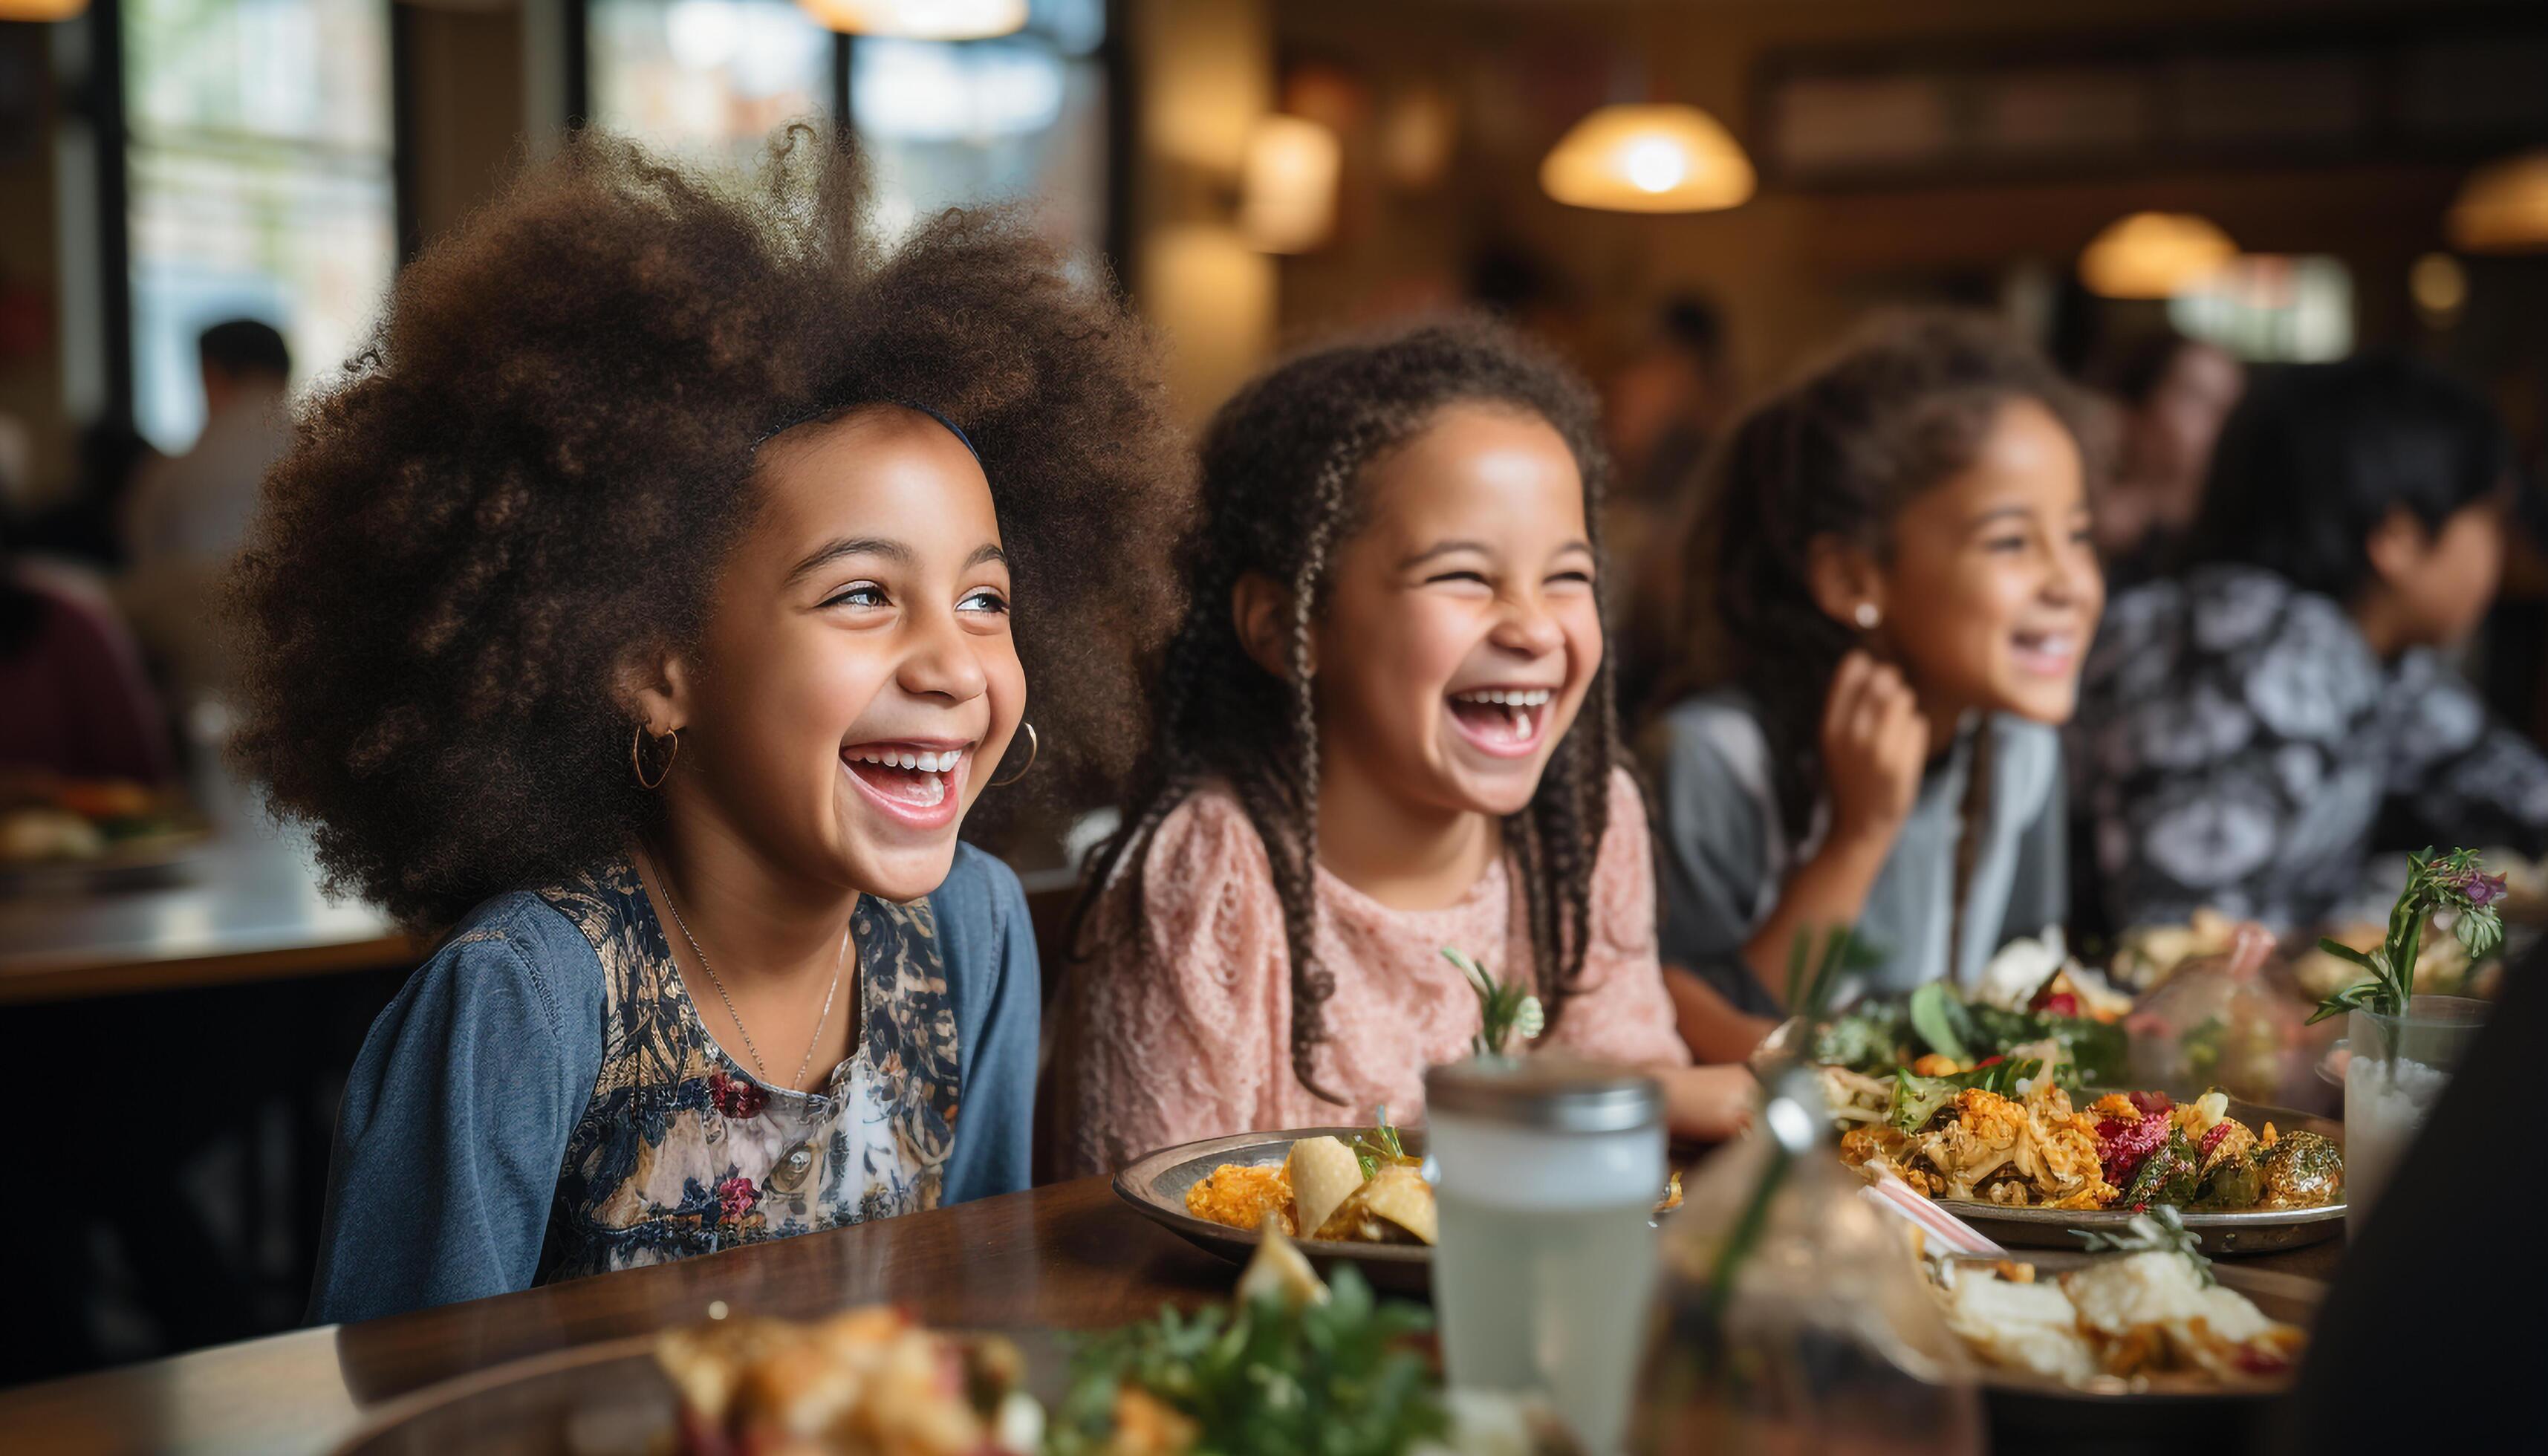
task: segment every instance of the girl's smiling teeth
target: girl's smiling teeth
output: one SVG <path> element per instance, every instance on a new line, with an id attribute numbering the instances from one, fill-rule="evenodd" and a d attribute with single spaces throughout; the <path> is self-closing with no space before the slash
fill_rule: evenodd
<path id="1" fill-rule="evenodd" d="M 2053 630 L 2018 631 L 2013 635 L 2012 642 L 2018 665 L 2029 671 L 2049 676 L 2063 676 L 2075 671 L 2083 634 L 2073 630 Z"/>
<path id="2" fill-rule="evenodd" d="M 950 790 L 956 786 L 956 774 L 968 755 L 969 746 L 940 750 L 893 744 L 863 744 L 841 750 L 843 766 L 861 786 L 889 808 L 915 818 L 929 818 L 950 801 Z"/>
<path id="3" fill-rule="evenodd" d="M 1532 687 L 1489 687 L 1457 691 L 1448 695 L 1452 719 L 1466 737 L 1481 748 L 1503 758 L 1527 752 L 1537 743 L 1555 689 Z"/>

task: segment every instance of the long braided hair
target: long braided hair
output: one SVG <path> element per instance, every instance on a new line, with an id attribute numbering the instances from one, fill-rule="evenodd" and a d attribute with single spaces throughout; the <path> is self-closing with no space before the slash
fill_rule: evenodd
<path id="1" fill-rule="evenodd" d="M 1673 681 L 1683 692 L 1731 679 L 1759 700 L 1772 750 L 1772 786 L 1783 823 L 1801 838 L 1821 790 L 1820 725 L 1831 682 L 1858 633 L 1822 611 L 1810 588 L 1809 562 L 1816 539 L 1834 536 L 1887 557 L 1891 521 L 1907 502 L 1973 464 L 2003 405 L 2022 398 L 2044 405 L 2077 441 L 2092 486 L 2101 473 L 2105 436 L 2086 400 L 2042 355 L 1986 315 L 1915 310 L 1879 317 L 1737 422 L 1710 463 L 1704 508 L 1691 531 L 1684 559 L 1713 582 L 1713 594 L 1693 592 L 1682 637 L 1687 657 Z M 1995 735 L 1977 732 L 1961 811 L 1950 955 L 1960 956 L 1962 908 L 1990 800 Z"/>
<path id="2" fill-rule="evenodd" d="M 1308 351 L 1255 379 L 1216 412 L 1201 446 L 1202 515 L 1180 550 L 1188 610 L 1158 666 L 1149 749 L 1135 768 L 1120 828 L 1098 847 L 1067 931 L 1073 960 L 1088 958 L 1087 933 L 1102 920 L 1105 934 L 1133 934 L 1142 920 L 1146 849 L 1167 815 L 1208 780 L 1227 781 L 1265 846 L 1283 915 L 1291 977 L 1291 1059 L 1302 1085 L 1333 1103 L 1313 1069 L 1335 977 L 1314 948 L 1320 755 L 1312 635 L 1326 602 L 1330 561 L 1365 518 L 1361 475 L 1455 404 L 1497 405 L 1543 417 L 1567 443 L 1585 483 L 1587 524 L 1600 582 L 1599 505 L 1606 468 L 1592 394 L 1574 373 L 1502 326 L 1463 317 Z M 1504 842 L 1524 906 L 1538 989 L 1553 1025 L 1581 972 L 1590 936 L 1592 873 L 1607 821 L 1608 774 L 1621 755 L 1606 657 L 1577 720 L 1557 746 L 1529 806 L 1503 820 Z M 1244 649 L 1231 615 L 1232 589 L 1250 571 L 1290 588 L 1286 677 L 1266 673 Z M 1120 890 L 1129 914 L 1099 916 L 1099 902 Z"/>

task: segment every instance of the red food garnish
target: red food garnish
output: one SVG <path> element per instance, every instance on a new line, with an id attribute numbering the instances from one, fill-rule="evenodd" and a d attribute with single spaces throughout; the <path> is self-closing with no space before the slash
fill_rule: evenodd
<path id="1" fill-rule="evenodd" d="M 2250 1346 L 2241 1347 L 2233 1362 L 2245 1373 L 2262 1375 L 2279 1373 L 2290 1369 L 2290 1361 L 2278 1353 Z"/>
<path id="2" fill-rule="evenodd" d="M 2232 1125 L 2226 1118 L 2212 1127 L 2203 1137 L 2199 1144 L 2198 1163 L 2206 1159 L 2229 1134 Z"/>
<path id="3" fill-rule="evenodd" d="M 2128 1123 L 2114 1119 L 2101 1120 L 2097 1133 L 2100 1156 L 2105 1181 L 2118 1187 L 2128 1184 L 2136 1168 L 2164 1143 L 2173 1125 L 2164 1117 L 2146 1116 L 2138 1122 Z"/>
<path id="4" fill-rule="evenodd" d="M 2174 1105 L 2169 1095 L 2163 1092 L 2154 1091 L 2144 1092 L 2138 1091 L 2127 1094 L 2128 1100 L 2146 1116 L 2155 1116 L 2172 1112 Z"/>
<path id="5" fill-rule="evenodd" d="M 2074 1018 L 2079 1015 L 2078 999 L 2075 994 L 2068 992 L 2054 992 L 2040 998 L 2037 1009 L 2047 1014 Z"/>
<path id="6" fill-rule="evenodd" d="M 1996 1054 L 1977 1061 L 1974 1068 L 1975 1070 L 2004 1062 L 2005 1056 Z"/>

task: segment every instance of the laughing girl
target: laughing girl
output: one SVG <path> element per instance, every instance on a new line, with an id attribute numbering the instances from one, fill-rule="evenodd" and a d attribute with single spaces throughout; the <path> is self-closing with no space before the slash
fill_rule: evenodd
<path id="1" fill-rule="evenodd" d="M 1064 1164 L 1099 1172 L 1160 1145 L 1217 1134 L 1360 1121 L 1378 1104 L 1415 1121 L 1426 1065 L 1463 1056 L 1481 1024 L 1479 1001 L 1442 950 L 1462 950 L 1499 977 L 1532 984 L 1547 1006 L 1546 1046 L 1664 1070 L 1684 1130 L 1722 1134 L 1740 1114 L 1747 1073 L 1686 1067 L 1655 959 L 1653 886 L 1643 809 L 1617 753 L 1598 600 L 1600 456 L 1593 410 L 1581 384 L 1497 328 L 1459 323 L 1307 354 L 1257 380 L 1222 409 L 1208 432 L 1203 464 L 1206 520 L 1184 554 L 1191 607 L 1163 662 L 1153 753 L 1138 770 L 1121 832 L 1101 850 L 1074 942 L 1093 952 L 1067 980 L 1068 1015 L 1055 1063 Z"/>
<path id="2" fill-rule="evenodd" d="M 2074 711 L 2081 662 L 2103 605 L 2102 578 L 2089 538 L 2088 459 L 2079 399 L 2041 357 L 1988 320 L 1944 313 L 1881 319 L 1738 424 L 1717 457 L 1712 510 L 1688 550 L 1692 572 L 1715 592 L 1686 638 L 1730 644 L 1734 678 L 1672 706 L 1647 742 L 1659 766 L 1665 859 L 1662 949 L 1692 1049 L 1709 1058 L 1742 1056 L 1783 1012 L 1784 968 L 1796 934 L 1850 924 L 1882 958 L 1874 988 L 1897 990 L 1940 978 L 1970 979 L 2005 942 L 2062 922 L 2067 865 L 2056 730 Z"/>
<path id="3" fill-rule="evenodd" d="M 311 412 L 274 478 L 242 591 L 257 649 L 246 756 L 284 811 L 307 820 L 332 878 L 441 941 L 373 1028 L 349 1080 L 337 1136 L 313 1314 L 348 1320 L 1007 1192 L 1025 1186 L 1039 1015 L 1038 965 L 1019 881 L 956 835 L 969 809 L 1070 778 L 1129 713 L 1135 623 L 1166 614 L 1173 464 L 1141 332 L 1013 218 L 949 213 L 888 251 L 855 234 L 856 171 L 828 137 L 784 139 L 758 194 L 702 182 L 610 138 L 584 138 L 420 258 L 401 279 L 373 347 Z"/>

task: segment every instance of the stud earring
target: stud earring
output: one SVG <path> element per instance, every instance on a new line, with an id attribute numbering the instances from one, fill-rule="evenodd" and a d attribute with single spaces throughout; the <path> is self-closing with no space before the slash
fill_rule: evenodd
<path id="1" fill-rule="evenodd" d="M 1871 631 L 1877 627 L 1881 620 L 1881 613 L 1876 605 L 1868 601 L 1863 601 L 1855 607 L 1854 619 L 1858 627 L 1864 630 Z"/>

